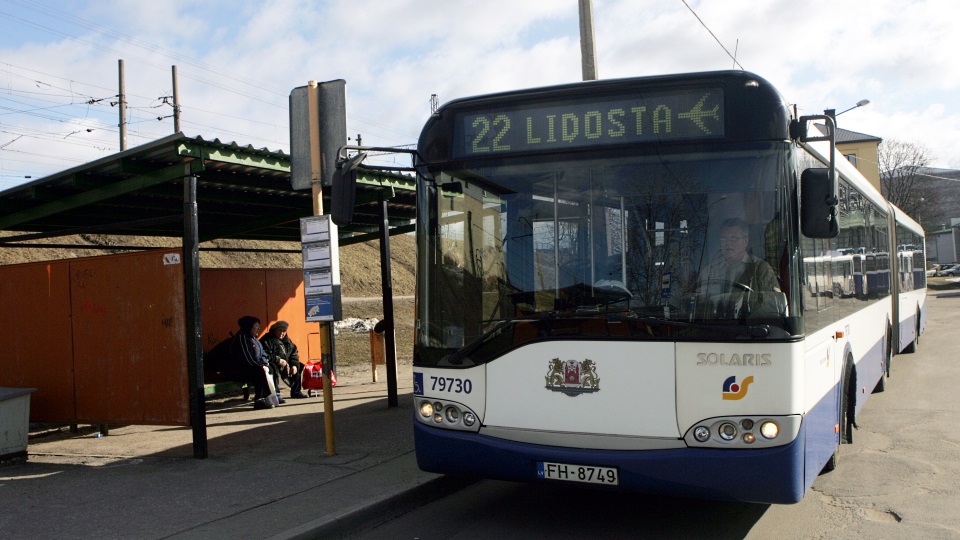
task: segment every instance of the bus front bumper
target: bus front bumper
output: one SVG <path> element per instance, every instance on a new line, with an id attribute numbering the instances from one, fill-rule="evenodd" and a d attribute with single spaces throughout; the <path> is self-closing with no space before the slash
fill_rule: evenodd
<path id="1" fill-rule="evenodd" d="M 565 448 L 516 442 L 473 433 L 439 429 L 414 422 L 415 440 L 418 464 L 423 471 L 522 482 L 557 482 L 538 478 L 538 462 L 562 463 L 600 467 L 614 467 L 618 470 L 619 486 L 611 489 L 686 497 L 749 502 L 787 504 L 799 502 L 815 478 L 804 479 L 804 425 L 794 441 L 784 446 L 753 450 L 694 448 L 632 451 Z"/>

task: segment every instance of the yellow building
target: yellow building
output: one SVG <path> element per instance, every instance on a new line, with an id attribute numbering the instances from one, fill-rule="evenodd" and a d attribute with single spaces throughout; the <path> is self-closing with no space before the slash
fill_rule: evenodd
<path id="1" fill-rule="evenodd" d="M 852 163 L 856 166 L 859 171 L 877 190 L 882 192 L 880 180 L 878 152 L 879 144 L 883 141 L 879 137 L 837 128 L 836 137 L 836 146 L 838 151 Z"/>

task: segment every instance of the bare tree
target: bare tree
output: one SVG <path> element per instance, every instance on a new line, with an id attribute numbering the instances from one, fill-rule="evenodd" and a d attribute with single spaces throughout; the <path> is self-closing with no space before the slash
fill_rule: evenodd
<path id="1" fill-rule="evenodd" d="M 923 145 L 893 139 L 882 141 L 879 147 L 879 167 L 882 192 L 887 199 L 913 217 L 922 223 L 926 207 L 926 202 L 933 202 L 935 194 L 921 170 L 933 160 L 928 151 Z"/>

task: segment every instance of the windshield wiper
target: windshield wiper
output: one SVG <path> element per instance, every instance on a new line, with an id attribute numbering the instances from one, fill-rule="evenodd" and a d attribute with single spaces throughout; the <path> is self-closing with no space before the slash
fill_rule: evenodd
<path id="1" fill-rule="evenodd" d="M 696 323 L 653 316 L 634 316 L 626 315 L 627 310 L 616 312 L 585 311 L 579 310 L 568 312 L 540 312 L 520 317 L 507 318 L 498 320 L 496 325 L 465 346 L 445 357 L 442 361 L 454 365 L 461 365 L 463 360 L 493 338 L 500 334 L 504 329 L 517 322 L 528 322 L 576 318 L 591 319 L 601 318 L 610 320 L 635 321 L 650 325 L 669 326 L 726 332 L 733 335 L 744 336 L 752 338 L 765 338 L 769 336 L 772 328 L 767 324 L 753 325 L 733 325 Z"/>
<path id="2" fill-rule="evenodd" d="M 755 325 L 746 325 L 742 324 L 734 325 L 730 325 L 699 323 L 695 323 L 662 317 L 650 316 L 642 316 L 638 317 L 623 317 L 624 320 L 630 320 L 639 321 L 647 324 L 664 325 L 687 328 L 725 331 L 737 335 L 741 335 L 756 338 L 764 338 L 769 336 L 771 330 L 769 325 L 765 324 Z"/>
<path id="3" fill-rule="evenodd" d="M 506 328 L 514 323 L 575 318 L 593 319 L 598 318 L 608 318 L 608 314 L 617 312 L 579 311 L 561 312 L 552 311 L 534 313 L 520 317 L 514 317 L 497 320 L 497 324 L 474 340 L 441 360 L 453 365 L 461 365 L 463 360 L 491 339 L 495 337 Z M 495 319 L 484 322 L 494 322 Z"/>

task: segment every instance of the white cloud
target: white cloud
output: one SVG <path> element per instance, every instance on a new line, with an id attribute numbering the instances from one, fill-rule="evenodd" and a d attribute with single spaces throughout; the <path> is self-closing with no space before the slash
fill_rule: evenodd
<path id="1" fill-rule="evenodd" d="M 350 137 L 362 132 L 365 144 L 413 144 L 429 113 L 429 95 L 437 93 L 442 101 L 478 94 L 580 80 L 580 51 L 576 1 L 369 0 L 173 1 L 156 4 L 124 1 L 63 3 L 47 0 L 45 11 L 19 9 L 16 15 L 34 23 L 0 17 L 0 30 L 14 24 L 18 41 L 8 42 L 0 31 L 0 93 L 0 105 L 8 108 L 0 118 L 0 145 L 34 129 L 0 154 L 0 179 L 12 178 L 26 169 L 44 175 L 117 150 L 116 109 L 105 104 L 85 105 L 80 97 L 105 97 L 117 92 L 117 58 L 125 58 L 128 95 L 133 106 L 132 139 L 141 143 L 172 132 L 171 120 L 155 121 L 171 111 L 155 99 L 172 91 L 170 65 L 178 65 L 184 132 L 286 151 L 288 92 L 310 80 L 347 79 Z M 710 30 L 743 67 L 769 80 L 806 114 L 829 108 L 844 109 L 867 97 L 872 104 L 840 118 L 842 127 L 887 138 L 901 138 L 924 144 L 937 156 L 937 166 L 960 168 L 960 119 L 950 106 L 960 84 L 960 68 L 952 57 L 960 47 L 960 34 L 951 27 L 960 9 L 950 0 L 878 0 L 869 3 L 828 0 L 687 0 Z M 734 62 L 682 2 L 655 0 L 593 0 L 599 76 L 609 78 L 732 68 Z M 29 107 L 54 107 L 37 116 L 12 113 Z M 76 92 L 72 101 L 48 88 L 44 84 Z M 62 139 L 76 125 L 94 128 Z M 14 154 L 18 146 L 38 155 Z M 40 101 L 26 91 L 46 92 Z"/>

